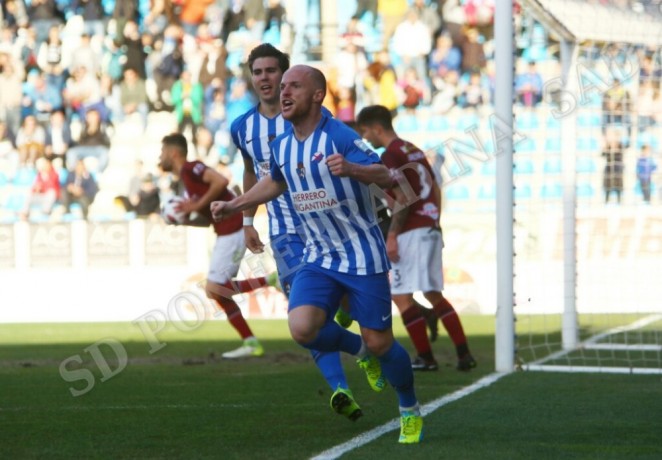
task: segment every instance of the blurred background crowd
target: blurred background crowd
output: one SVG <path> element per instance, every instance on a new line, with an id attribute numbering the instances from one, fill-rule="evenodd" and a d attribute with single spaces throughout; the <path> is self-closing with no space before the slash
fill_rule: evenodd
<path id="1" fill-rule="evenodd" d="M 474 123 L 481 124 L 492 109 L 495 87 L 493 32 L 495 0 L 282 0 L 3 0 L 0 23 L 0 214 L 2 222 L 126 218 L 154 215 L 167 195 L 176 192 L 177 178 L 160 172 L 157 163 L 159 140 L 175 129 L 189 137 L 192 155 L 240 182 L 242 163 L 231 142 L 228 129 L 233 120 L 256 103 L 245 61 L 254 45 L 267 41 L 291 54 L 293 63 L 308 62 L 323 68 L 330 83 L 326 105 L 341 121 L 351 122 L 363 105 L 384 104 L 396 116 L 396 129 L 415 140 L 428 151 L 433 164 L 443 163 L 442 136 L 463 132 Z M 597 145 L 590 154 L 605 157 L 604 173 L 623 172 L 625 149 L 635 149 L 636 168 L 649 176 L 648 188 L 640 183 L 637 194 L 650 201 L 650 179 L 656 168 L 657 142 L 645 141 L 662 121 L 662 103 L 659 92 L 661 71 L 658 49 L 634 48 L 639 64 L 638 77 L 623 82 L 613 81 L 594 106 L 598 122 L 588 121 Z M 539 107 L 554 105 L 554 97 L 544 99 L 544 81 L 559 75 L 558 51 L 543 27 L 523 15 L 515 4 L 517 37 L 516 104 L 524 122 L 553 127 Z M 588 0 L 595 4 L 661 20 L 660 7 L 654 1 Z M 584 47 L 586 59 L 605 48 L 597 42 Z M 538 150 L 543 146 L 554 133 L 544 130 Z"/>

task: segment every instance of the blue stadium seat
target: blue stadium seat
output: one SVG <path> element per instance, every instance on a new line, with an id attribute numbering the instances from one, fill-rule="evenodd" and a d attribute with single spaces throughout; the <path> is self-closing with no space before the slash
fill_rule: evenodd
<path id="1" fill-rule="evenodd" d="M 578 137 L 577 140 L 577 149 L 580 151 L 584 151 L 597 152 L 599 149 L 599 144 L 597 139 L 593 137 Z"/>
<path id="2" fill-rule="evenodd" d="M 650 146 L 654 150 L 658 150 L 659 144 L 657 137 L 653 135 L 649 132 L 643 132 L 645 133 L 640 133 L 637 139 L 637 147 L 639 150 L 642 146 L 646 145 Z"/>
<path id="3" fill-rule="evenodd" d="M 581 156 L 576 158 L 576 173 L 593 173 L 597 171 L 597 166 L 595 161 L 592 157 Z"/>
<path id="4" fill-rule="evenodd" d="M 463 113 L 458 119 L 456 125 L 456 129 L 463 131 L 470 129 L 475 127 L 477 130 L 480 126 L 480 121 L 479 117 L 475 114 L 471 114 Z"/>
<path id="5" fill-rule="evenodd" d="M 487 161 L 482 163 L 481 168 L 481 173 L 482 175 L 491 176 L 495 176 L 496 172 L 496 161 L 492 160 L 491 161 Z"/>
<path id="6" fill-rule="evenodd" d="M 515 152 L 524 153 L 530 153 L 536 151 L 536 144 L 534 138 L 527 138 L 523 139 L 515 145 Z"/>
<path id="7" fill-rule="evenodd" d="M 451 185 L 444 187 L 445 194 L 444 197 L 449 200 L 462 200 L 469 199 L 470 195 L 469 188 L 462 184 L 451 184 Z"/>
<path id="8" fill-rule="evenodd" d="M 37 173 L 35 169 L 26 167 L 21 167 L 17 172 L 16 176 L 15 176 L 13 181 L 14 185 L 19 186 L 32 186 L 36 178 Z"/>
<path id="9" fill-rule="evenodd" d="M 481 199 L 494 199 L 496 196 L 496 185 L 493 183 L 489 184 L 484 184 L 480 186 L 478 196 Z"/>
<path id="10" fill-rule="evenodd" d="M 521 130 L 527 130 L 538 129 L 540 124 L 536 111 L 527 111 L 522 113 L 516 117 L 516 127 Z"/>
<path id="11" fill-rule="evenodd" d="M 545 159 L 543 167 L 543 171 L 546 173 L 551 174 L 561 173 L 562 169 L 561 163 L 561 159 L 557 157 L 554 157 Z"/>
<path id="12" fill-rule="evenodd" d="M 394 127 L 396 132 L 405 133 L 410 133 L 419 131 L 420 128 L 417 116 L 405 113 L 401 113 L 394 119 Z"/>
<path id="13" fill-rule="evenodd" d="M 561 139 L 557 137 L 553 137 L 555 138 L 547 138 L 545 142 L 545 151 L 548 153 L 560 153 L 561 149 Z"/>
<path id="14" fill-rule="evenodd" d="M 4 206 L 7 210 L 15 212 L 19 212 L 24 209 L 28 195 L 28 191 L 23 188 L 18 189 L 14 189 L 16 190 L 10 194 Z"/>
<path id="15" fill-rule="evenodd" d="M 428 121 L 427 127 L 427 131 L 433 133 L 438 133 L 442 131 L 446 131 L 450 129 L 450 124 L 448 121 L 447 117 L 440 115 L 432 115 Z"/>
<path id="16" fill-rule="evenodd" d="M 595 195 L 595 191 L 593 186 L 589 183 L 581 183 L 576 186 L 578 187 L 577 188 L 576 193 L 578 198 L 590 198 L 594 196 Z"/>
<path id="17" fill-rule="evenodd" d="M 514 172 L 521 174 L 532 174 L 534 171 L 534 166 L 533 162 L 529 159 L 516 159 L 514 162 Z"/>
<path id="18" fill-rule="evenodd" d="M 530 185 L 528 184 L 523 184 L 515 187 L 514 194 L 514 198 L 517 199 L 528 199 L 532 197 L 532 190 Z"/>
<path id="19" fill-rule="evenodd" d="M 601 127 L 602 123 L 601 118 L 599 114 L 591 113 L 585 113 L 578 115 L 577 120 L 578 126 L 583 127 L 590 127 L 592 128 Z"/>
<path id="20" fill-rule="evenodd" d="M 2 187 L 8 184 L 9 180 L 6 175 L 2 172 L 0 172 L 0 187 Z"/>
<path id="21" fill-rule="evenodd" d="M 560 118 L 555 118 L 551 113 L 547 118 L 546 124 L 548 129 L 560 129 Z"/>
<path id="22" fill-rule="evenodd" d="M 562 197 L 563 192 L 561 183 L 551 183 L 549 184 L 545 184 L 541 187 L 540 194 L 541 198 L 558 198 Z"/>

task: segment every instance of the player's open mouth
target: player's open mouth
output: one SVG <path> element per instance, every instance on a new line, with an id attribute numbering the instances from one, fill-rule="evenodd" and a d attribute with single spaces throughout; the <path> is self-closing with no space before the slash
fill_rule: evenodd
<path id="1" fill-rule="evenodd" d="M 293 101 L 289 100 L 283 100 L 281 103 L 283 109 L 288 108 L 292 106 L 293 106 Z"/>
<path id="2" fill-rule="evenodd" d="M 264 85 L 259 88 L 263 91 L 268 91 L 272 89 L 272 86 L 270 85 Z"/>

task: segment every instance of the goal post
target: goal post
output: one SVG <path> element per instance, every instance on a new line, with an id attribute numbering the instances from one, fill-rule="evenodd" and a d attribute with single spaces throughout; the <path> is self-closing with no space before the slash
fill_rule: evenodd
<path id="1" fill-rule="evenodd" d="M 635 177 L 637 157 L 642 148 L 650 148 L 655 159 L 661 159 L 662 114 L 645 125 L 640 121 L 649 115 L 632 102 L 624 109 L 613 110 L 614 97 L 630 93 L 633 102 L 644 89 L 638 74 L 643 57 L 653 61 L 655 97 L 662 98 L 662 17 L 572 0 L 520 0 L 521 13 L 535 24 L 535 39 L 543 39 L 556 58 L 536 62 L 554 77 L 544 83 L 545 101 L 533 110 L 514 101 L 515 74 L 532 59 L 519 51 L 512 38 L 517 36 L 511 2 L 498 3 L 495 15 L 494 40 L 497 75 L 495 109 L 498 118 L 531 140 L 532 149 L 525 153 L 505 143 L 500 144 L 496 160 L 497 268 L 495 363 L 497 371 L 508 372 L 516 368 L 533 371 L 662 374 L 662 291 L 654 276 L 662 251 L 662 216 L 658 211 L 662 205 L 662 193 L 646 205 Z M 611 156 L 615 145 L 622 156 L 617 201 L 610 201 Z M 540 193 L 524 194 L 525 186 Z"/>

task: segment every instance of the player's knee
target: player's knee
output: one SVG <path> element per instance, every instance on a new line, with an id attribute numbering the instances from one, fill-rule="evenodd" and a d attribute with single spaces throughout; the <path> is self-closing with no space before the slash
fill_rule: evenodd
<path id="1" fill-rule="evenodd" d="M 315 327 L 311 324 L 304 324 L 298 323 L 292 324 L 290 321 L 289 326 L 291 335 L 294 340 L 301 345 L 304 346 L 313 342 L 314 342 L 319 332 L 318 328 Z"/>
<path id="2" fill-rule="evenodd" d="M 392 346 L 394 339 L 392 334 L 392 330 L 383 331 L 367 330 L 362 330 L 362 337 L 365 343 L 366 347 L 370 352 L 372 354 L 376 356 L 381 356 L 387 352 Z"/>

